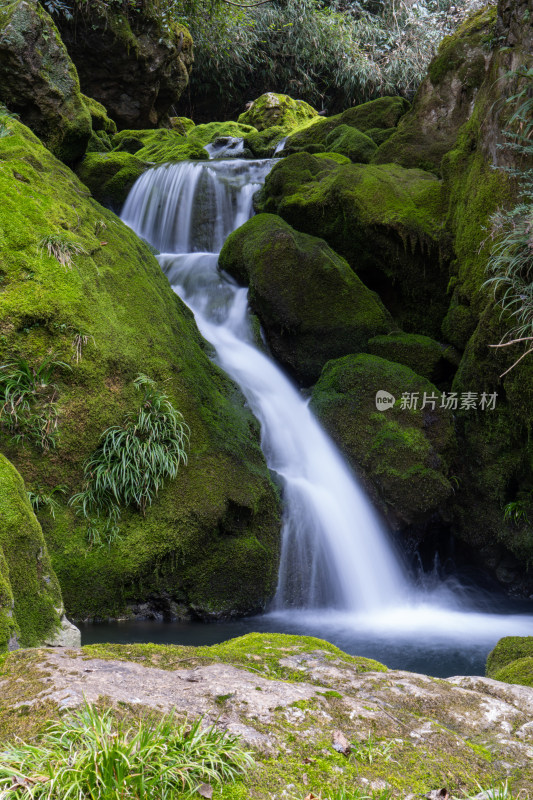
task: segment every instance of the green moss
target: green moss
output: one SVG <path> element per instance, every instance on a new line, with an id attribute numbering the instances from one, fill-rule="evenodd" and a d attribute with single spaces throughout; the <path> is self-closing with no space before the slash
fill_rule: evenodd
<path id="1" fill-rule="evenodd" d="M 405 99 L 397 97 L 384 97 L 349 109 L 333 117 L 320 119 L 315 124 L 289 136 L 285 149 L 288 154 L 298 152 L 309 152 L 314 154 L 328 150 L 345 154 L 354 162 L 368 163 L 377 149 L 371 131 L 380 141 L 383 137 L 383 131 L 395 127 L 410 105 Z"/>
<path id="2" fill-rule="evenodd" d="M 223 137 L 228 137 L 243 138 L 257 133 L 256 128 L 251 125 L 229 121 L 227 122 L 212 122 L 194 127 L 188 134 L 188 140 L 202 147 L 213 142 L 218 138 Z"/>
<path id="3" fill-rule="evenodd" d="M 93 98 L 83 95 L 82 94 L 83 101 L 91 116 L 92 128 L 93 132 L 100 132 L 102 131 L 111 136 L 117 133 L 117 127 L 115 122 L 109 118 L 106 108 L 99 102 Z"/>
<path id="4" fill-rule="evenodd" d="M 148 130 L 124 130 L 113 137 L 112 141 L 115 151 L 120 152 L 125 151 L 134 155 L 141 160 L 154 163 L 162 163 L 186 160 L 207 160 L 208 156 L 203 147 L 204 143 L 201 136 L 193 138 L 198 130 L 205 126 L 194 128 L 190 136 L 183 136 L 173 130 L 166 129 Z"/>
<path id="5" fill-rule="evenodd" d="M 124 514 L 120 539 L 112 548 L 88 549 L 85 523 L 62 503 L 54 520 L 48 513 L 42 517 L 42 525 L 68 613 L 80 618 L 123 614 L 127 604 L 162 595 L 186 605 L 194 595 L 198 573 L 202 574 L 201 590 L 207 613 L 242 612 L 262 608 L 275 588 L 279 541 L 278 501 L 260 449 L 258 426 L 234 384 L 209 360 L 191 314 L 173 292 L 150 250 L 113 214 L 97 204 L 71 171 L 56 160 L 22 124 L 9 120 L 12 135 L 0 139 L 0 255 L 4 279 L 0 296 L 0 364 L 20 357 L 38 365 L 48 353 L 73 366 L 58 375 L 58 447 L 46 455 L 14 444 L 5 434 L 0 445 L 28 484 L 51 488 L 64 483 L 68 496 L 79 489 L 84 461 L 95 449 L 103 431 L 139 407 L 132 379 L 141 371 L 161 384 L 192 430 L 189 463 L 162 491 L 144 518 L 133 510 Z M 40 249 L 42 237 L 60 231 L 84 247 L 68 270 Z M 224 544 L 234 556 L 233 573 L 239 576 L 238 597 L 227 591 L 227 563 Z M 91 334 L 80 361 L 76 364 L 74 342 L 78 331 Z M 125 152 L 110 155 L 133 159 Z"/>
<path id="6" fill-rule="evenodd" d="M 449 460 L 454 452 L 454 432 L 451 414 L 440 408 L 440 395 L 434 385 L 405 366 L 370 355 L 362 354 L 329 361 L 313 391 L 312 407 L 357 472 L 365 476 L 368 487 L 382 507 L 397 520 L 409 523 L 422 521 L 438 509 L 442 509 L 452 494 L 452 487 L 447 477 Z M 385 391 L 393 395 L 396 403 L 384 411 L 377 411 L 375 400 L 378 391 Z M 417 408 L 402 408 L 402 396 L 417 396 Z M 435 401 L 424 404 L 424 394 Z"/>
<path id="7" fill-rule="evenodd" d="M 500 681 L 512 684 L 516 684 L 533 687 L 533 656 L 528 656 L 516 660 L 494 673 L 493 678 Z"/>
<path id="8" fill-rule="evenodd" d="M 269 92 L 262 95 L 252 103 L 251 107 L 237 118 L 240 124 L 251 125 L 260 131 L 276 126 L 282 128 L 285 134 L 304 126 L 319 118 L 318 112 L 304 101 L 293 99 L 287 95 Z"/>
<path id="9" fill-rule="evenodd" d="M 96 152 L 88 152 L 77 167 L 77 173 L 82 182 L 87 186 L 95 198 L 103 204 L 119 210 L 136 180 L 151 165 L 128 152 L 112 152 L 108 153 Z"/>
<path id="10" fill-rule="evenodd" d="M 11 463 L 0 453 L 0 652 L 6 649 L 10 637 L 5 638 L 7 633 L 16 633 L 20 646 L 37 646 L 59 626 L 58 610 L 63 606 L 58 583 L 51 566 L 41 528 L 32 511 L 22 479 Z M 12 609 L 14 624 L 10 632 L 5 620 L 7 610 L 8 621 Z"/>
<path id="11" fill-rule="evenodd" d="M 70 164 L 84 153 L 91 133 L 91 118 L 80 90 L 78 75 L 51 17 L 39 3 L 30 3 L 17 0 L 4 6 L 4 12 L 0 18 L 0 99 L 13 112 L 18 113 L 53 153 Z"/>
<path id="12" fill-rule="evenodd" d="M 96 132 L 92 131 L 87 147 L 86 153 L 90 153 L 94 152 L 96 153 L 109 152 L 113 149 L 109 135 L 103 131 Z"/>
<path id="13" fill-rule="evenodd" d="M 285 129 L 281 126 L 273 126 L 260 131 L 253 132 L 245 135 L 244 140 L 245 147 L 249 149 L 256 158 L 267 158 L 272 157 L 276 146 L 285 136 Z"/>
<path id="14" fill-rule="evenodd" d="M 336 164 L 329 158 L 317 158 L 307 153 L 298 153 L 281 160 L 267 177 L 264 188 L 259 194 L 257 204 L 259 210 L 279 214 L 297 230 L 320 236 L 350 263 L 370 289 L 376 290 L 399 326 L 409 332 L 419 333 L 437 338 L 440 334 L 440 326 L 448 305 L 448 243 L 444 228 L 444 210 L 441 185 L 431 174 L 418 170 L 407 170 L 395 165 Z"/>
<path id="15" fill-rule="evenodd" d="M 440 174 L 442 157 L 454 147 L 460 128 L 469 118 L 476 95 L 486 76 L 487 63 L 496 20 L 496 6 L 490 6 L 469 17 L 458 29 L 453 36 L 445 38 L 429 68 L 429 74 L 417 91 L 412 108 L 399 122 L 397 131 L 380 146 L 374 157 L 373 162 L 383 164 L 395 162 L 409 168 L 416 167 Z"/>
<path id="16" fill-rule="evenodd" d="M 184 117 L 171 117 L 169 120 L 172 130 L 181 135 L 185 136 L 195 127 L 195 123 L 191 119 Z"/>
<path id="17" fill-rule="evenodd" d="M 303 384 L 313 383 L 318 377 L 323 366 L 329 359 L 366 349 L 369 336 L 391 330 L 393 323 L 376 295 L 369 291 L 344 261 L 323 240 L 297 232 L 276 215 L 258 214 L 228 237 L 220 255 L 220 266 L 242 283 L 250 286 L 250 305 L 262 323 L 271 350 L 287 369 Z"/>
<path id="18" fill-rule="evenodd" d="M 533 658 L 533 637 L 508 636 L 500 639 L 494 648 L 487 657 L 486 670 L 487 677 L 496 678 L 496 673 L 498 673 L 504 668 L 516 661 Z"/>
<path id="19" fill-rule="evenodd" d="M 434 382 L 442 375 L 442 370 L 446 348 L 436 341 L 428 337 L 414 334 L 394 333 L 385 336 L 379 336 L 370 340 L 368 344 L 368 351 L 372 354 L 388 360 L 404 364 L 418 374 Z"/>

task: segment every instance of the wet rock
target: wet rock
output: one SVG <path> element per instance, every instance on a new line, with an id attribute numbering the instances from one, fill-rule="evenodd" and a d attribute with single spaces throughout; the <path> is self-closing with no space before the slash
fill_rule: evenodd
<path id="1" fill-rule="evenodd" d="M 71 162 L 83 154 L 91 133 L 91 118 L 82 97 L 77 73 L 52 19 L 38 3 L 20 0 L 3 9 L 0 21 L 0 100 L 41 138 L 43 142 L 53 153 L 64 161 Z"/>

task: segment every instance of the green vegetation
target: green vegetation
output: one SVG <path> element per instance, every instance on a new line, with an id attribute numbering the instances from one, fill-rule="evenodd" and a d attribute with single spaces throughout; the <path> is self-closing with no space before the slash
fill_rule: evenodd
<path id="1" fill-rule="evenodd" d="M 221 97 L 220 109 L 241 109 L 244 101 L 268 91 L 281 92 L 304 100 L 317 108 L 326 107 L 339 110 L 383 94 L 402 94 L 411 97 L 422 78 L 435 49 L 442 37 L 454 30 L 461 18 L 482 3 L 463 1 L 452 5 L 448 0 L 427 0 L 414 4 L 406 2 L 359 3 L 321 2 L 314 0 L 281 0 L 245 9 L 207 0 L 187 0 L 178 6 L 179 20 L 189 28 L 195 43 L 195 67 L 191 77 L 191 94 L 196 104 L 218 103 Z"/>
<path id="2" fill-rule="evenodd" d="M 70 501 L 91 523 L 91 530 L 94 531 L 100 517 L 115 523 L 120 517 L 121 506 L 134 505 L 145 517 L 147 507 L 151 504 L 166 480 L 176 478 L 180 463 L 187 463 L 187 449 L 189 441 L 189 428 L 183 420 L 182 414 L 174 408 L 168 397 L 158 390 L 154 381 L 141 373 L 134 381 L 135 388 L 144 392 L 141 407 L 136 415 L 129 413 L 122 425 L 109 428 L 102 435 L 99 447 L 84 465 L 84 485 L 82 491 L 74 495 Z"/>
<path id="3" fill-rule="evenodd" d="M 27 491 L 29 501 L 36 516 L 42 509 L 48 509 L 51 516 L 55 519 L 56 510 L 59 509 L 59 502 L 54 495 L 64 495 L 66 490 L 66 486 L 57 486 L 50 490 L 37 485 L 37 487 Z"/>
<path id="4" fill-rule="evenodd" d="M 172 714 L 165 715 L 157 722 L 141 719 L 137 725 L 116 719 L 110 710 L 100 712 L 86 703 L 82 709 L 49 724 L 37 742 L 27 743 L 19 741 L 6 747 L 0 754 L 0 787 L 16 798 L 26 797 L 30 786 L 31 797 L 37 800 L 63 800 L 70 797 L 80 800 L 147 800 L 193 794 L 204 783 L 219 785 L 233 780 L 254 765 L 253 759 L 241 746 L 237 737 L 210 727 L 203 728 L 201 717 L 189 725 L 185 723 L 178 725 Z"/>
<path id="5" fill-rule="evenodd" d="M 46 251 L 48 255 L 54 257 L 60 264 L 66 268 L 72 268 L 72 256 L 78 254 L 87 254 L 83 247 L 64 234 L 55 233 L 49 234 L 41 239 L 40 244 L 41 251 Z"/>
<path id="6" fill-rule="evenodd" d="M 518 82 L 519 90 L 505 101 L 508 106 L 515 109 L 508 122 L 504 132 L 507 140 L 504 146 L 522 161 L 522 165 L 506 169 L 519 183 L 519 203 L 509 210 L 499 209 L 491 218 L 490 236 L 494 241 L 487 266 L 488 279 L 485 284 L 491 287 L 508 329 L 497 347 L 506 347 L 518 344 L 525 345 L 525 351 L 505 372 L 511 371 L 519 362 L 533 351 L 533 270 L 532 247 L 533 215 L 533 169 L 531 165 L 533 156 L 533 68 L 523 69 L 510 75 Z"/>
<path id="7" fill-rule="evenodd" d="M 487 677 L 495 677 L 500 670 L 515 661 L 525 658 L 533 658 L 533 637 L 523 637 L 513 636 L 500 639 L 493 650 L 489 654 L 487 658 L 486 669 L 486 673 Z"/>
<path id="8" fill-rule="evenodd" d="M 38 367 L 31 366 L 25 358 L 13 363 L 0 366 L 0 392 L 3 404 L 0 410 L 0 426 L 10 433 L 14 441 L 21 442 L 28 440 L 45 451 L 56 445 L 57 422 L 57 407 L 58 385 L 52 382 L 57 368 L 70 370 L 69 366 L 63 362 L 46 357 Z"/>

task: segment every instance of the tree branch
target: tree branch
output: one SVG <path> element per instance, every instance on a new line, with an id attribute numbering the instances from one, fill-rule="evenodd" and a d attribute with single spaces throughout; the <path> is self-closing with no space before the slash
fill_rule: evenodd
<path id="1" fill-rule="evenodd" d="M 236 2 L 232 2 L 232 0 L 221 0 L 225 3 L 240 8 L 254 8 L 274 1 L 272 0 L 261 0 L 258 2 L 250 4 L 243 4 Z"/>

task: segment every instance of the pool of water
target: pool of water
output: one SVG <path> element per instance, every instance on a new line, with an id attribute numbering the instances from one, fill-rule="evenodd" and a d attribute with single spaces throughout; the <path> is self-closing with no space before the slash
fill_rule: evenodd
<path id="1" fill-rule="evenodd" d="M 354 615 L 342 612 L 288 611 L 273 613 L 231 621 L 208 623 L 194 622 L 190 623 L 143 621 L 130 621 L 80 625 L 83 645 L 102 642 L 125 643 L 153 642 L 158 644 L 211 645 L 252 632 L 275 632 L 317 636 L 333 643 L 348 653 L 376 659 L 391 668 L 420 672 L 440 677 L 456 675 L 484 675 L 486 656 L 501 637 L 509 635 L 533 635 L 533 602 L 499 598 L 493 601 L 491 611 L 475 609 L 468 611 L 427 603 L 392 608 L 377 614 Z"/>

